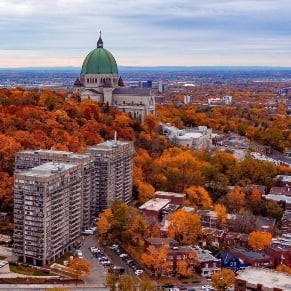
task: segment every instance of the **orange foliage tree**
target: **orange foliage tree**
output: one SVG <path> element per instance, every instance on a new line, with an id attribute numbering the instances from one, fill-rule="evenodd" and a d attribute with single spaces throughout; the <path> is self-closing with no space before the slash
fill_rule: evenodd
<path id="1" fill-rule="evenodd" d="M 202 230 L 201 225 L 200 216 L 197 214 L 188 212 L 182 209 L 180 209 L 167 216 L 169 223 L 168 235 L 173 238 L 177 240 L 181 245 L 188 244 L 195 244 L 199 235 L 200 235 Z"/>
<path id="2" fill-rule="evenodd" d="M 238 213 L 242 211 L 243 211 L 245 204 L 245 194 L 239 186 L 236 186 L 236 187 L 228 192 L 226 196 L 227 200 L 227 204 L 230 211 L 234 213 Z"/>
<path id="3" fill-rule="evenodd" d="M 212 205 L 212 201 L 209 195 L 209 194 L 205 188 L 200 186 L 189 186 L 185 191 L 189 205 L 199 207 L 197 208 L 208 209 Z"/>
<path id="4" fill-rule="evenodd" d="M 291 275 L 291 268 L 284 264 L 281 264 L 276 267 L 276 271 L 286 273 L 290 275 Z"/>
<path id="5" fill-rule="evenodd" d="M 231 288 L 235 281 L 235 274 L 232 270 L 228 269 L 223 269 L 220 271 L 218 271 L 212 274 L 211 279 L 212 285 L 218 290 L 224 290 L 227 288 Z"/>
<path id="6" fill-rule="evenodd" d="M 267 232 L 264 232 L 255 231 L 251 232 L 248 239 L 248 243 L 251 248 L 256 251 L 261 251 L 265 249 L 265 247 L 271 243 L 272 237 L 271 233 Z"/>
<path id="7" fill-rule="evenodd" d="M 70 275 L 76 279 L 77 280 L 82 280 L 89 275 L 92 269 L 93 265 L 84 259 L 80 258 L 69 259 L 66 269 Z"/>
<path id="8" fill-rule="evenodd" d="M 165 245 L 163 245 L 159 248 L 152 245 L 150 245 L 147 250 L 147 251 L 143 253 L 141 257 L 142 263 L 146 265 L 154 274 L 156 278 L 158 278 L 163 274 L 167 274 L 170 272 L 171 266 L 170 262 L 167 257 L 169 246 Z"/>
<path id="9" fill-rule="evenodd" d="M 219 227 L 223 229 L 226 225 L 227 221 L 227 212 L 226 207 L 222 204 L 218 204 L 220 203 L 216 204 L 215 203 L 214 210 L 217 216 L 217 222 Z"/>
<path id="10" fill-rule="evenodd" d="M 106 209 L 101 213 L 99 215 L 99 219 L 96 224 L 97 225 L 98 233 L 100 237 L 101 241 L 107 239 L 110 233 L 111 225 L 113 217 L 113 214 L 110 208 L 107 209 Z"/>

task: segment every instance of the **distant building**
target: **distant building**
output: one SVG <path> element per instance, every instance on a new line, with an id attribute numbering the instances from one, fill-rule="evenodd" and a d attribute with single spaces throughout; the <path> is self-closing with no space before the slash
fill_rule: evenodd
<path id="1" fill-rule="evenodd" d="M 211 106 L 218 106 L 227 105 L 231 105 L 232 101 L 232 96 L 225 96 L 221 98 L 209 98 L 208 100 L 208 104 Z"/>
<path id="2" fill-rule="evenodd" d="M 212 147 L 212 129 L 210 129 L 205 126 L 199 126 L 195 128 L 191 128 L 179 129 L 172 125 L 168 123 L 161 123 L 161 125 L 163 132 L 168 138 L 170 143 L 176 146 L 194 149 L 204 149 Z"/>
<path id="3" fill-rule="evenodd" d="M 140 85 L 141 88 L 136 88 L 124 87 L 124 83 L 121 77 L 118 73 L 118 69 L 116 61 L 112 54 L 107 50 L 103 48 L 103 42 L 100 31 L 100 36 L 97 42 L 97 48 L 93 49 L 86 57 L 83 63 L 80 75 L 76 80 L 73 87 L 73 92 L 80 94 L 82 100 L 90 98 L 95 101 L 107 103 L 109 107 L 117 109 L 119 111 L 126 112 L 132 117 L 141 122 L 145 119 L 146 115 L 151 114 L 155 114 L 155 99 L 151 89 L 151 81 L 142 82 Z"/>
<path id="4" fill-rule="evenodd" d="M 239 272 L 235 279 L 234 291 L 260 290 L 261 291 L 284 291 L 291 290 L 291 286 L 290 275 L 283 273 L 276 272 L 270 269 L 256 268 L 249 267 L 244 270 Z"/>
<path id="5" fill-rule="evenodd" d="M 189 104 L 192 100 L 192 96 L 190 95 L 185 95 L 184 98 L 184 104 Z"/>

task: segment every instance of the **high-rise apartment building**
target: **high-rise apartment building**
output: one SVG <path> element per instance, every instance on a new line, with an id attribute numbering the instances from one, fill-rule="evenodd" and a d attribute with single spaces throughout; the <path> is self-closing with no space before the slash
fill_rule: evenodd
<path id="1" fill-rule="evenodd" d="M 115 140 L 102 143 L 88 148 L 85 154 L 78 154 L 70 152 L 46 150 L 27 150 L 17 153 L 15 159 L 14 192 L 14 252 L 18 257 L 20 261 L 35 265 L 47 265 L 76 245 L 83 229 L 87 228 L 92 222 L 92 217 L 109 206 L 113 200 L 118 199 L 128 203 L 132 198 L 132 177 L 134 146 L 132 142 L 117 141 L 115 137 Z"/>
<path id="2" fill-rule="evenodd" d="M 88 148 L 85 153 L 89 154 L 93 157 L 94 165 L 94 177 L 92 182 L 93 186 L 93 196 L 96 197 L 96 208 L 98 212 L 110 206 L 110 203 L 114 200 L 119 199 L 126 203 L 130 202 L 132 198 L 132 179 L 134 146 L 132 142 L 127 142 L 119 141 L 115 140 L 109 140 L 105 142 Z"/>
<path id="3" fill-rule="evenodd" d="M 81 178 L 82 185 L 81 192 L 80 192 L 82 204 L 82 217 L 80 218 L 82 223 L 82 227 L 85 228 L 89 227 L 96 212 L 95 204 L 95 198 L 92 194 L 92 183 L 91 185 L 93 170 L 93 160 L 89 155 L 79 154 L 71 152 L 64 151 L 42 150 L 26 150 L 16 153 L 15 160 L 15 172 L 17 173 L 23 170 L 27 169 L 31 169 L 37 166 L 44 164 L 48 162 L 77 164 L 81 165 L 82 173 L 81 172 L 82 180 Z"/>
<path id="4" fill-rule="evenodd" d="M 14 193 L 14 252 L 22 262 L 30 264 L 42 266 L 50 263 L 70 249 L 75 245 L 80 235 L 82 228 L 82 193 L 82 166 L 75 164 L 49 162 L 42 165 L 15 174 Z"/>

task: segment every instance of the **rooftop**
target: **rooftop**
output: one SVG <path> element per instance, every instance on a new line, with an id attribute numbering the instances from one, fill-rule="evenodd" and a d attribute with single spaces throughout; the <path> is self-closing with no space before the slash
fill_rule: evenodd
<path id="1" fill-rule="evenodd" d="M 291 290 L 291 283 L 290 276 L 286 274 L 273 271 L 269 269 L 257 268 L 249 267 L 244 270 L 239 272 L 237 276 L 238 279 L 241 279 L 246 281 L 250 284 L 261 284 L 265 287 L 270 288 L 279 288 L 283 290 Z"/>
<path id="2" fill-rule="evenodd" d="M 238 248 L 234 247 L 230 249 L 232 253 L 235 253 L 244 255 L 244 256 L 254 260 L 263 259 L 272 258 L 269 255 L 263 252 L 257 252 L 249 250 L 245 248 Z"/>
<path id="3" fill-rule="evenodd" d="M 155 195 L 164 196 L 170 196 L 180 198 L 184 198 L 186 195 L 182 193 L 167 192 L 163 191 L 157 191 L 156 190 Z"/>
<path id="4" fill-rule="evenodd" d="M 48 162 L 44 164 L 43 164 L 28 170 L 19 173 L 19 175 L 23 175 L 35 177 L 48 177 L 59 172 L 61 172 L 67 170 L 76 166 L 75 164 L 61 163 L 52 162 Z"/>
<path id="5" fill-rule="evenodd" d="M 170 199 L 154 198 L 150 200 L 149 200 L 139 207 L 139 209 L 144 210 L 159 211 L 163 208 L 172 201 Z"/>

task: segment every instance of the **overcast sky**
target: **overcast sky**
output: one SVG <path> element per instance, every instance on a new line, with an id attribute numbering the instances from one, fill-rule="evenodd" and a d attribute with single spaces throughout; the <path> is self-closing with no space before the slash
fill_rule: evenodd
<path id="1" fill-rule="evenodd" d="M 0 0 L 0 67 L 45 66 L 81 66 L 86 55 L 96 47 L 96 42 L 101 29 L 104 45 L 114 56 L 118 65 L 139 66 L 197 66 L 226 65 L 291 66 L 291 0 L 122 0 Z"/>

